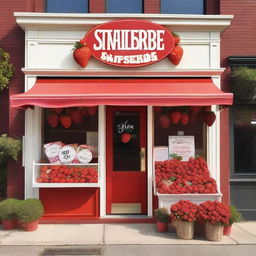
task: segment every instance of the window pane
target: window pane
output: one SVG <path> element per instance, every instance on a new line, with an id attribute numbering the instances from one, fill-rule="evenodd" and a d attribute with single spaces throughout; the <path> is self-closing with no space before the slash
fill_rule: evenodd
<path id="1" fill-rule="evenodd" d="M 238 105 L 234 107 L 234 151 L 235 173 L 256 173 L 256 105 Z"/>
<path id="2" fill-rule="evenodd" d="M 204 14 L 204 0 L 161 0 L 161 13 L 168 14 Z"/>
<path id="3" fill-rule="evenodd" d="M 88 13 L 88 0 L 47 0 L 46 8 L 46 12 L 57 13 Z"/>
<path id="4" fill-rule="evenodd" d="M 140 114 L 137 112 L 115 112 L 113 120 L 113 171 L 140 171 Z M 128 142 L 123 141 L 122 136 L 125 134 L 130 134 L 131 136 Z"/>
<path id="5" fill-rule="evenodd" d="M 141 0 L 107 0 L 107 12 L 110 13 L 143 13 L 143 1 Z"/>

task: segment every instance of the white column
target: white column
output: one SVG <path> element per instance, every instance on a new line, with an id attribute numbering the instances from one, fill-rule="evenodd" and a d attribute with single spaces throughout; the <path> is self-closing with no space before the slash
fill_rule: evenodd
<path id="1" fill-rule="evenodd" d="M 99 167 L 100 187 L 100 217 L 102 217 L 106 215 L 106 119 L 105 106 L 101 105 L 100 107 L 99 105 L 98 118 L 98 145 L 99 163 Z"/>
<path id="2" fill-rule="evenodd" d="M 152 106 L 148 106 L 147 109 L 147 161 L 147 168 L 148 176 L 147 180 L 148 184 L 147 194 L 148 194 L 147 198 L 148 204 L 148 216 L 152 216 L 153 205 L 152 202 L 152 196 L 153 190 L 152 192 L 153 180 L 153 108 Z"/>

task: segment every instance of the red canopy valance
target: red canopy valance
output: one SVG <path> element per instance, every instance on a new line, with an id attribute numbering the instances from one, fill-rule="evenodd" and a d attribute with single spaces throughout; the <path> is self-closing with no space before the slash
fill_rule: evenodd
<path id="1" fill-rule="evenodd" d="M 208 105 L 231 105 L 233 100 L 233 93 L 224 93 L 214 85 L 210 78 L 205 78 L 199 79 L 193 78 L 187 79 L 173 78 L 133 79 L 117 79 L 38 79 L 33 87 L 28 91 L 24 93 L 13 95 L 10 100 L 12 107 L 24 108 L 36 106 L 46 108 L 70 107 L 83 106 L 105 105 L 124 106 L 143 106 L 147 105 L 160 106 L 190 106 L 197 105 L 201 106 Z"/>

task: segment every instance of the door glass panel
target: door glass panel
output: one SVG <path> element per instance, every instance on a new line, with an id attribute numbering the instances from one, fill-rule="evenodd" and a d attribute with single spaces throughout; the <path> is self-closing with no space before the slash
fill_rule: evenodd
<path id="1" fill-rule="evenodd" d="M 113 171 L 140 171 L 140 128 L 140 116 L 139 112 L 122 112 L 118 111 L 114 112 L 113 121 Z"/>

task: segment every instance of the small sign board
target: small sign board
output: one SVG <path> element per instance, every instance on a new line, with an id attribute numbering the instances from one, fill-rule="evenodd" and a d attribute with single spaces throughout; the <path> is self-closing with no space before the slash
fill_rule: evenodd
<path id="1" fill-rule="evenodd" d="M 171 154 L 175 154 L 182 157 L 182 161 L 188 161 L 190 157 L 195 157 L 195 149 L 194 136 L 170 136 L 168 137 L 169 153 L 169 157 Z"/>
<path id="2" fill-rule="evenodd" d="M 154 161 L 163 161 L 168 160 L 168 147 L 166 146 L 157 146 L 159 147 L 154 147 L 154 153 L 153 151 L 154 156 L 152 157 L 154 157 Z"/>

